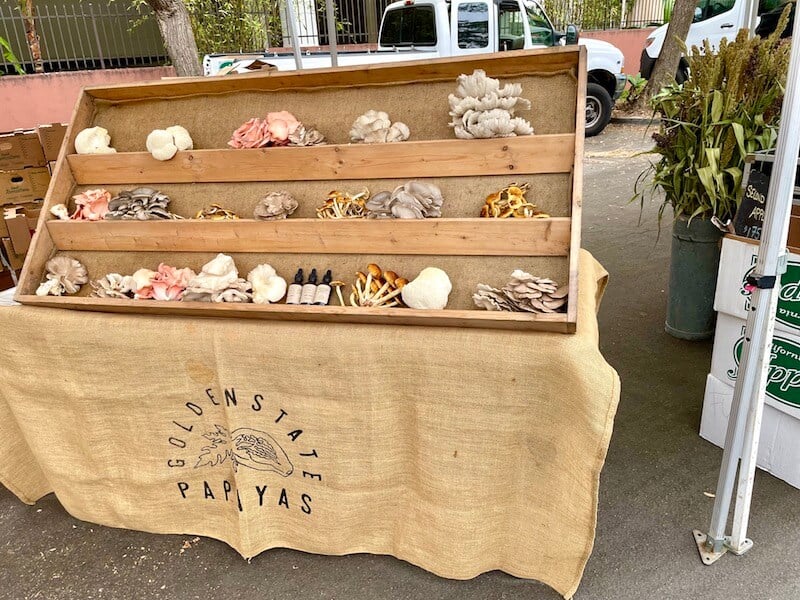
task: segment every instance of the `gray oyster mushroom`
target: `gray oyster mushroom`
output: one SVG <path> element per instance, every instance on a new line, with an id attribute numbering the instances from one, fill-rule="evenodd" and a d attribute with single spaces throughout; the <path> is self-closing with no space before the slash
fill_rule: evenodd
<path id="1" fill-rule="evenodd" d="M 531 105 L 530 101 L 521 97 L 522 89 L 520 84 L 507 84 L 501 87 L 499 80 L 487 76 L 483 70 L 477 69 L 470 75 L 463 74 L 459 76 L 456 93 L 449 96 L 451 123 L 456 136 L 461 139 L 508 137 L 512 136 L 533 134 L 533 129 L 528 121 L 516 115 L 517 111 L 530 109 Z"/>
<path id="2" fill-rule="evenodd" d="M 417 181 L 410 181 L 391 192 L 380 192 L 368 200 L 365 206 L 368 218 L 388 218 L 411 219 L 436 218 L 441 217 L 441 209 L 443 198 L 441 191 L 436 185 Z"/>
<path id="3" fill-rule="evenodd" d="M 293 132 L 288 135 L 289 144 L 293 146 L 311 146 L 325 143 L 325 139 L 324 135 L 312 126 L 307 126 L 301 123 Z"/>
<path id="4" fill-rule="evenodd" d="M 139 220 L 172 219 L 181 218 L 167 210 L 170 200 L 168 196 L 148 187 L 141 187 L 131 190 L 119 192 L 109 203 L 109 209 L 104 218 L 108 220 Z"/>
<path id="5" fill-rule="evenodd" d="M 60 296 L 67 294 L 75 294 L 80 290 L 81 286 L 89 281 L 88 274 L 85 266 L 75 259 L 61 255 L 50 259 L 46 264 L 45 281 L 40 284 L 35 293 L 39 296 L 45 296 L 49 295 Z"/>
<path id="6" fill-rule="evenodd" d="M 297 209 L 298 203 L 291 194 L 285 191 L 280 191 L 269 193 L 259 201 L 254 210 L 254 215 L 255 219 L 269 221 L 274 220 L 285 219 Z"/>
<path id="7" fill-rule="evenodd" d="M 559 287 L 552 279 L 540 278 L 518 269 L 512 272 L 512 276 L 508 283 L 500 289 L 494 288 L 485 284 L 478 284 L 477 291 L 472 297 L 476 307 L 488 310 L 517 312 L 550 313 L 561 312 L 566 309 L 568 298 L 568 286 Z"/>
<path id="8" fill-rule="evenodd" d="M 130 276 L 126 276 L 116 273 L 110 273 L 100 279 L 90 282 L 93 289 L 90 297 L 103 298 L 127 299 L 132 298 L 137 286 L 135 279 Z"/>

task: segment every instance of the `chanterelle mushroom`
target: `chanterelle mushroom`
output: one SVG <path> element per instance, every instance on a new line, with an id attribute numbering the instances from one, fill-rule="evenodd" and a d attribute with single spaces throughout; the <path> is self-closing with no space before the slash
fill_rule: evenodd
<path id="1" fill-rule="evenodd" d="M 77 154 L 101 154 L 116 153 L 116 150 L 110 146 L 110 135 L 106 129 L 98 126 L 87 128 L 78 133 L 75 140 L 75 149 Z"/>

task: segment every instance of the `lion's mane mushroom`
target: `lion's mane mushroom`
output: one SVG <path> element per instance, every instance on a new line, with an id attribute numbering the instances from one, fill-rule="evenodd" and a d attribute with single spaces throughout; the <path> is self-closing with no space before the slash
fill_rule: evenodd
<path id="1" fill-rule="evenodd" d="M 199 294 L 208 294 L 212 295 L 227 289 L 235 282 L 239 279 L 238 271 L 231 256 L 220 253 L 214 259 L 203 266 L 201 272 L 194 277 L 188 284 L 186 288 L 186 299 L 198 299 L 193 296 Z"/>
<path id="2" fill-rule="evenodd" d="M 285 219 L 297 209 L 298 203 L 290 193 L 286 191 L 278 191 L 269 193 L 259 201 L 254 210 L 254 218 L 260 220 L 272 220 Z"/>
<path id="3" fill-rule="evenodd" d="M 399 142 L 407 140 L 410 135 L 410 131 L 407 125 L 401 122 L 392 123 L 387 113 L 382 111 L 369 110 L 354 121 L 350 131 L 350 137 L 353 142 L 374 143 L 380 143 Z"/>
<path id="4" fill-rule="evenodd" d="M 261 264 L 254 268 L 247 276 L 247 280 L 252 285 L 253 295 L 253 302 L 259 304 L 268 304 L 278 302 L 284 297 L 287 289 L 287 284 L 286 280 L 279 276 L 271 265 L 267 264 Z"/>
<path id="5" fill-rule="evenodd" d="M 103 154 L 116 153 L 116 150 L 110 146 L 110 135 L 106 129 L 98 126 L 87 128 L 78 133 L 75 139 L 75 149 L 77 154 Z"/>
<path id="6" fill-rule="evenodd" d="M 373 218 L 422 219 L 428 217 L 440 217 L 443 197 L 440 189 L 436 185 L 415 181 L 411 181 L 397 188 L 392 192 L 381 192 L 370 199 L 365 206 L 368 212 L 366 217 Z"/>
<path id="7" fill-rule="evenodd" d="M 404 303 L 411 308 L 420 309 L 441 309 L 445 308 L 452 285 L 448 276 L 443 270 L 433 267 L 427 267 L 421 271 L 417 277 L 402 288 L 402 298 Z"/>
<path id="8" fill-rule="evenodd" d="M 553 313 L 565 310 L 568 296 L 568 286 L 559 287 L 552 279 L 540 278 L 518 269 L 512 272 L 512 276 L 508 283 L 500 289 L 494 288 L 485 284 L 479 284 L 473 298 L 476 306 L 487 310 L 519 312 L 546 313 Z"/>
<path id="9" fill-rule="evenodd" d="M 533 129 L 529 122 L 516 115 L 516 111 L 531 109 L 530 101 L 521 97 L 522 89 L 520 84 L 507 84 L 501 88 L 499 80 L 487 76 L 483 70 L 477 69 L 470 75 L 463 74 L 459 76 L 456 93 L 449 96 L 451 122 L 450 126 L 454 128 L 456 137 L 463 139 L 504 137 L 533 134 Z"/>
<path id="10" fill-rule="evenodd" d="M 86 267 L 74 258 L 61 255 L 50 259 L 46 264 L 46 279 L 36 290 L 36 295 L 43 296 L 49 295 L 60 296 L 66 294 L 75 294 L 80 290 L 81 286 L 89 281 Z"/>

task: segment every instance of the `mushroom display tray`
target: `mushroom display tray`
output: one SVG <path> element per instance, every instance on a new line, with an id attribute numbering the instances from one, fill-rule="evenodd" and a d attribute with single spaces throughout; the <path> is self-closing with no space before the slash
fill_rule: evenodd
<path id="1" fill-rule="evenodd" d="M 15 299 L 24 304 L 105 312 L 378 324 L 467 327 L 574 332 L 576 326 L 586 58 L 582 48 L 560 48 L 364 67 L 179 80 L 85 89 L 76 106 Z M 373 261 L 413 278 L 424 266 L 441 265 L 455 284 L 447 310 L 334 306 L 328 306 L 195 303 L 96 298 L 88 296 L 88 286 L 79 296 L 41 297 L 34 295 L 52 255 L 66 254 L 84 262 L 92 279 L 162 262 L 196 269 L 217 252 L 232 253 L 241 272 L 268 261 L 286 278 L 300 265 L 333 268 L 336 277 L 349 282 L 354 271 Z M 46 210 L 88 187 L 136 187 L 141 185 L 167 188 L 182 215 L 194 214 L 207 204 L 237 197 L 235 210 L 246 215 L 246 201 L 260 189 L 290 189 L 304 203 L 296 216 L 282 221 L 205 221 L 201 220 L 73 222 L 55 220 Z M 457 140 L 448 126 L 447 95 L 454 90 L 458 75 L 483 68 L 489 76 L 520 83 L 533 106 L 530 117 L 536 135 L 484 140 Z M 415 220 L 317 220 L 309 198 L 323 199 L 327 190 L 398 185 L 409 179 L 424 179 L 445 189 L 446 218 Z M 484 311 L 472 307 L 471 297 L 480 282 L 500 286 L 515 267 L 569 284 L 567 312 L 544 314 Z M 223 148 L 234 128 L 252 116 L 254 106 L 288 110 L 330 136 L 328 145 L 237 150 Z M 513 181 L 530 181 L 550 219 L 475 219 L 485 195 Z M 412 140 L 393 144 L 347 144 L 346 132 L 355 115 L 376 107 L 411 126 Z M 200 149 L 179 152 L 172 160 L 160 162 L 140 150 L 149 129 L 176 124 L 186 126 Z M 107 128 L 119 153 L 106 155 L 75 155 L 74 140 L 79 130 L 96 125 Z"/>

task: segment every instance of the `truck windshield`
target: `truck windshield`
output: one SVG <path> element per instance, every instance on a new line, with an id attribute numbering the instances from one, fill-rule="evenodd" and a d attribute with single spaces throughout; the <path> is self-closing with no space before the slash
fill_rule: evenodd
<path id="1" fill-rule="evenodd" d="M 525 3 L 525 7 L 529 25 L 531 32 L 531 40 L 533 44 L 542 44 L 550 46 L 553 45 L 553 28 L 544 10 L 537 3 Z"/>
<path id="2" fill-rule="evenodd" d="M 437 46 L 434 8 L 430 5 L 414 6 L 400 8 L 386 12 L 380 34 L 379 42 L 381 46 Z"/>

